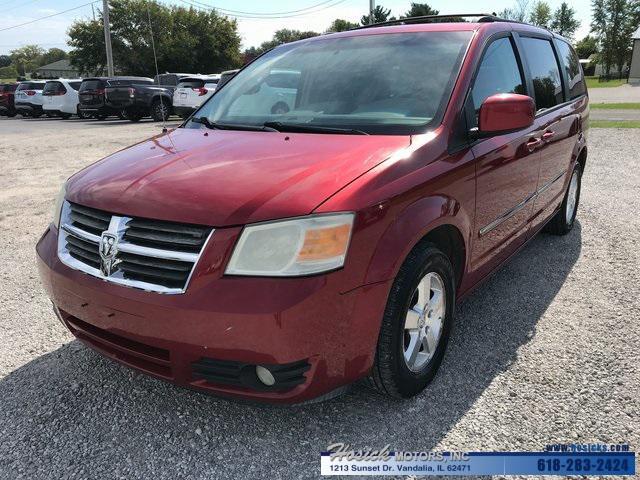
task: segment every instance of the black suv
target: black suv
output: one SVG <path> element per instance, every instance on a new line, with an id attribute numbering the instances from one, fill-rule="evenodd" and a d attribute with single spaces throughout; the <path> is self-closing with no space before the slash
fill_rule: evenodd
<path id="1" fill-rule="evenodd" d="M 138 121 L 142 118 L 149 116 L 155 121 L 167 120 L 173 113 L 173 94 L 178 84 L 182 78 L 194 76 L 192 74 L 180 73 L 166 73 L 155 76 L 152 84 L 138 84 L 128 87 L 113 84 L 106 88 L 105 95 L 106 104 L 116 110 L 124 111 L 130 121 Z"/>
<path id="2" fill-rule="evenodd" d="M 152 78 L 141 77 L 115 76 L 117 77 L 97 77 L 87 78 L 83 80 L 79 90 L 79 115 L 83 118 L 88 118 L 92 117 L 103 120 L 109 116 L 116 115 L 124 119 L 124 113 L 119 109 L 113 108 L 105 103 L 105 88 L 112 86 L 118 86 L 129 87 L 133 85 L 149 85 L 153 84 Z"/>

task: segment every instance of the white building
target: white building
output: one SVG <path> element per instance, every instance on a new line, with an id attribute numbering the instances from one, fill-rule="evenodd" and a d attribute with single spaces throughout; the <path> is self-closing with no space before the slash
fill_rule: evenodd
<path id="1" fill-rule="evenodd" d="M 633 42 L 633 48 L 629 76 L 629 83 L 640 83 L 640 26 L 632 36 Z"/>

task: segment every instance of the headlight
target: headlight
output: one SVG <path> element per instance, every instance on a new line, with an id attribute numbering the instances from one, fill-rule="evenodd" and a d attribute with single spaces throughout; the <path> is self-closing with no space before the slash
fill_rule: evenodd
<path id="1" fill-rule="evenodd" d="M 59 229 L 60 216 L 66 193 L 66 181 L 61 188 L 58 194 L 55 202 L 54 207 L 52 222 L 55 227 Z"/>
<path id="2" fill-rule="evenodd" d="M 232 275 L 265 276 L 301 276 L 333 270 L 343 266 L 351 235 L 354 217 L 353 212 L 327 215 L 316 215 L 288 220 L 256 224 L 245 227 L 235 248 L 225 274 Z"/>

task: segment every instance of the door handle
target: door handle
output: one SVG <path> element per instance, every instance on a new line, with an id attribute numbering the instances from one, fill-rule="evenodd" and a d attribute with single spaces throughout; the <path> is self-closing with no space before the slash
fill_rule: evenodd
<path id="1" fill-rule="evenodd" d="M 543 143 L 542 139 L 535 138 L 531 138 L 526 144 L 526 146 L 529 152 L 532 152 L 537 148 Z"/>
<path id="2" fill-rule="evenodd" d="M 555 132 L 548 130 L 550 131 L 546 131 L 542 136 L 542 141 L 547 142 L 551 140 L 555 135 Z"/>

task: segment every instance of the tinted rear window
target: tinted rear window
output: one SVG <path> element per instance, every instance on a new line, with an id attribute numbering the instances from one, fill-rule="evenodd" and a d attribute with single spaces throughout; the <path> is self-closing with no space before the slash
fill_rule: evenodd
<path id="1" fill-rule="evenodd" d="M 179 82 L 178 76 L 174 74 L 162 74 L 155 77 L 155 81 L 154 83 L 158 85 L 169 86 L 176 86 Z"/>
<path id="2" fill-rule="evenodd" d="M 25 83 L 21 83 L 16 90 L 43 90 L 45 83 L 27 82 Z"/>
<path id="3" fill-rule="evenodd" d="M 16 90 L 17 85 L 13 84 L 15 85 L 0 85 L 0 92 L 12 92 Z"/>
<path id="4" fill-rule="evenodd" d="M 204 80 L 198 79 L 188 79 L 186 80 L 180 81 L 178 84 L 178 88 L 201 88 L 204 86 L 205 82 Z M 211 82 L 206 82 L 209 83 L 213 83 Z"/>
<path id="5" fill-rule="evenodd" d="M 78 81 L 76 82 L 69 82 L 69 84 L 74 90 L 78 91 L 82 82 Z"/>
<path id="6" fill-rule="evenodd" d="M 522 42 L 525 56 L 526 56 L 533 82 L 536 105 L 537 110 L 550 108 L 564 102 L 564 95 L 559 67 L 550 41 L 545 39 L 522 37 Z"/>
<path id="7" fill-rule="evenodd" d="M 43 90 L 43 94 L 50 94 L 60 92 L 66 90 L 62 83 L 58 82 L 47 82 Z"/>
<path id="8" fill-rule="evenodd" d="M 584 94 L 586 91 L 583 74 L 577 55 L 571 47 L 565 42 L 561 40 L 557 42 L 559 52 L 558 52 L 567 75 L 570 93 L 570 99 L 574 99 Z"/>
<path id="9" fill-rule="evenodd" d="M 137 79 L 117 79 L 113 80 L 109 80 L 109 86 L 114 87 L 124 86 L 141 85 L 149 85 L 153 83 L 151 80 Z"/>
<path id="10" fill-rule="evenodd" d="M 102 80 L 86 80 L 88 81 L 83 81 L 80 86 L 80 91 L 91 91 L 103 88 L 106 86 L 106 82 Z"/>

